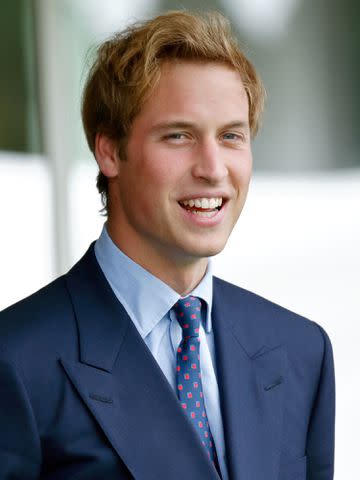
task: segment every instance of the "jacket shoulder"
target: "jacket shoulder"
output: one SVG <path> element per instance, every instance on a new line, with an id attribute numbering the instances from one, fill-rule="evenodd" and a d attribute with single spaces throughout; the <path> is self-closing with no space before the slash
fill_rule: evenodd
<path id="1" fill-rule="evenodd" d="M 257 331 L 258 335 L 266 339 L 271 339 L 271 343 L 284 343 L 296 351 L 304 351 L 304 345 L 306 345 L 306 352 L 314 354 L 318 361 L 323 355 L 326 349 L 331 349 L 331 343 L 328 335 L 324 328 L 314 321 L 307 318 L 244 288 L 235 285 L 214 276 L 214 290 L 216 289 L 221 297 L 221 301 L 230 305 L 233 312 L 234 324 L 240 321 L 244 321 L 251 322 L 253 330 Z"/>
<path id="2" fill-rule="evenodd" d="M 0 312 L 0 350 L 2 353 L 6 352 L 12 356 L 22 356 L 26 352 L 35 351 L 37 346 L 41 345 L 43 349 L 47 343 L 51 349 L 60 340 L 68 319 L 73 318 L 73 314 L 72 305 L 67 290 L 65 282 L 65 276 L 61 276 L 38 291 L 10 306 Z"/>
<path id="3" fill-rule="evenodd" d="M 255 293 L 216 277 L 214 277 L 214 288 L 218 288 L 220 290 L 222 297 L 226 297 L 226 300 L 234 305 L 236 305 L 243 310 L 251 312 L 254 315 L 266 315 L 268 318 L 269 314 L 273 320 L 279 322 L 283 320 L 290 320 L 301 323 L 304 325 L 312 325 L 314 322 L 309 319 L 290 310 L 270 300 Z"/>

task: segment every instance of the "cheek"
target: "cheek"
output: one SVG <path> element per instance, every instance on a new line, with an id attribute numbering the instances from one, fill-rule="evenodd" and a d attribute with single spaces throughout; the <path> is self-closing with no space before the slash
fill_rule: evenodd
<path id="1" fill-rule="evenodd" d="M 173 191 L 181 178 L 184 167 L 184 163 L 178 158 L 174 157 L 173 152 L 164 151 L 163 149 L 152 150 L 151 155 L 146 156 L 142 170 L 145 184 L 148 184 L 153 191 L 156 197 L 165 196 Z"/>
<path id="2" fill-rule="evenodd" d="M 158 162 L 153 161 L 153 163 L 144 165 L 137 175 L 136 186 L 133 190 L 136 201 L 140 211 L 141 216 L 145 218 L 153 218 L 160 214 L 166 207 L 170 194 L 172 190 L 171 169 L 165 167 Z"/>
<path id="3" fill-rule="evenodd" d="M 152 182 L 156 182 L 159 177 L 160 179 L 162 172 L 164 163 L 166 159 L 157 145 L 150 142 L 146 142 L 143 146 L 139 155 L 137 156 L 138 160 L 136 168 L 136 171 L 140 172 L 146 177 L 152 180 Z"/>
<path id="4" fill-rule="evenodd" d="M 250 162 L 244 166 L 244 168 L 241 173 L 241 178 L 243 183 L 247 185 L 249 184 L 251 178 L 252 170 L 252 163 Z"/>
<path id="5" fill-rule="evenodd" d="M 242 159 L 237 163 L 236 167 L 233 172 L 233 177 L 235 181 L 238 186 L 243 188 L 247 186 L 249 183 L 251 177 L 252 171 L 252 163 L 251 158 L 249 159 Z"/>

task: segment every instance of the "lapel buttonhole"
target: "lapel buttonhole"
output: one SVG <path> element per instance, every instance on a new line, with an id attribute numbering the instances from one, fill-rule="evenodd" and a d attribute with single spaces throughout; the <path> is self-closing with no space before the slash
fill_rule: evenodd
<path id="1" fill-rule="evenodd" d="M 90 393 L 89 396 L 92 399 L 98 401 L 102 401 L 100 402 L 111 404 L 113 403 L 113 399 L 111 397 L 107 397 L 99 395 L 94 393 Z"/>
<path id="2" fill-rule="evenodd" d="M 264 390 L 268 391 L 269 390 L 270 390 L 283 382 L 283 377 L 281 376 L 274 381 L 270 384 L 264 387 Z"/>

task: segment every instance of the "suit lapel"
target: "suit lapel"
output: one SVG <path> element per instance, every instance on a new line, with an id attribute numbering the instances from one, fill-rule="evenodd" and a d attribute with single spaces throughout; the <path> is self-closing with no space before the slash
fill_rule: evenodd
<path id="1" fill-rule="evenodd" d="M 73 303 L 79 331 L 80 353 L 80 361 L 64 358 L 61 362 L 67 374 L 84 402 L 99 424 L 115 450 L 127 466 L 134 478 L 171 478 L 175 480 L 183 480 L 184 472 L 181 467 L 187 464 L 187 479 L 194 480 L 201 478 L 218 480 L 217 473 L 209 461 L 197 435 L 190 424 L 166 378 L 122 306 L 115 297 L 96 261 L 92 246 L 86 255 L 67 275 L 68 290 Z"/>
<path id="2" fill-rule="evenodd" d="M 255 296 L 240 289 L 228 286 L 218 279 L 214 279 L 214 291 L 213 318 L 219 386 L 229 473 L 232 480 L 239 480 L 245 478 L 260 480 L 276 480 L 278 474 L 282 421 L 283 397 L 286 363 L 286 352 L 284 347 L 273 341 L 266 310 L 254 302 Z"/>

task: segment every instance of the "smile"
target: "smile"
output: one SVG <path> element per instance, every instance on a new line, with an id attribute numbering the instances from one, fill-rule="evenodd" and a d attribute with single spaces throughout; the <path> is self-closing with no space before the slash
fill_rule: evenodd
<path id="1" fill-rule="evenodd" d="M 186 208 L 190 208 L 191 210 L 194 206 L 195 208 L 196 209 L 212 209 L 210 210 L 216 209 L 221 207 L 223 201 L 224 200 L 220 197 L 212 198 L 198 198 L 181 201 L 179 203 Z"/>
<path id="2" fill-rule="evenodd" d="M 220 209 L 223 203 L 223 197 L 213 197 L 207 198 L 196 198 L 183 200 L 178 202 L 182 208 L 188 211 L 188 213 L 194 214 L 199 217 L 203 217 L 210 218 L 216 216 Z"/>

